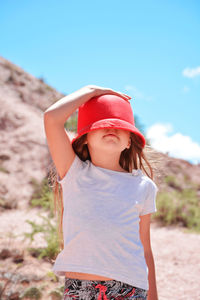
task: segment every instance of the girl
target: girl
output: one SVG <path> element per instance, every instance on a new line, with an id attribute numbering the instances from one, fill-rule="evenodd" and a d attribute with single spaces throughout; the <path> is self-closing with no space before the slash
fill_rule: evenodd
<path id="1" fill-rule="evenodd" d="M 56 275 L 65 275 L 65 282 L 64 299 L 99 299 L 139 299 L 158 300 L 157 292 L 154 260 L 151 248 L 150 235 L 150 214 L 156 211 L 156 194 L 158 189 L 153 180 L 153 171 L 144 154 L 145 138 L 135 126 L 133 114 L 129 100 L 132 98 L 127 95 L 110 89 L 92 85 L 88 85 L 61 99 L 48 108 L 44 114 L 44 123 L 47 140 L 51 155 L 57 171 L 57 183 L 55 191 L 56 196 L 61 190 L 61 221 L 63 221 L 63 241 L 64 247 L 57 257 L 53 269 Z M 78 107 L 78 126 L 77 135 L 71 141 L 63 126 L 66 120 Z M 142 159 L 150 169 L 150 176 L 145 168 Z"/>

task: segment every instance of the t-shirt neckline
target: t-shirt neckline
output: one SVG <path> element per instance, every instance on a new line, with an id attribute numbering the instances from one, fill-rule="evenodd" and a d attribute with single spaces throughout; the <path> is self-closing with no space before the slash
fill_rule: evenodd
<path id="1" fill-rule="evenodd" d="M 92 167 L 94 168 L 94 167 L 106 172 L 113 174 L 127 174 L 129 177 L 130 175 L 133 176 L 141 175 L 142 173 L 141 169 L 133 169 L 132 172 L 124 172 L 112 170 L 97 166 L 92 163 L 92 161 L 89 161 Z"/>

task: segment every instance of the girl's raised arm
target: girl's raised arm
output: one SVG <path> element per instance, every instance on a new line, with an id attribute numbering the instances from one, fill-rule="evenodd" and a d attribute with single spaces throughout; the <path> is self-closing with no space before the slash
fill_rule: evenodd
<path id="1" fill-rule="evenodd" d="M 86 86 L 62 98 L 58 101 L 49 107 L 44 113 L 44 126 L 48 145 L 52 159 L 53 160 L 61 180 L 69 169 L 75 157 L 74 151 L 72 147 L 70 139 L 64 127 L 65 122 L 74 111 L 81 105 L 87 101 L 91 98 L 95 96 L 95 91 L 91 86 Z"/>

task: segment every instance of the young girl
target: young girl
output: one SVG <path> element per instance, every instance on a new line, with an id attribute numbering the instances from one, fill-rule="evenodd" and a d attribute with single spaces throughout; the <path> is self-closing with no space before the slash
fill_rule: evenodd
<path id="1" fill-rule="evenodd" d="M 57 180 L 61 189 L 63 232 L 63 241 L 64 247 L 57 257 L 53 269 L 56 275 L 65 275 L 65 282 L 64 299 L 99 299 L 139 299 L 158 300 L 157 292 L 154 260 L 151 247 L 150 236 L 150 214 L 156 211 L 156 194 L 158 189 L 153 180 L 153 171 L 144 154 L 145 138 L 135 126 L 133 114 L 129 100 L 132 98 L 127 95 L 110 89 L 92 85 L 88 85 L 59 100 L 47 109 L 44 114 L 44 123 L 47 140 L 51 155 L 57 171 Z M 77 135 L 71 140 L 64 128 L 64 124 L 68 118 L 78 107 L 78 122 Z M 150 176 L 144 166 L 143 159 L 150 171 Z"/>

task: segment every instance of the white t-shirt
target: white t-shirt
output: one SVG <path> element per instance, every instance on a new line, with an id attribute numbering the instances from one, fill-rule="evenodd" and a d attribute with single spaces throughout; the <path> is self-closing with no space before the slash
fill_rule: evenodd
<path id="1" fill-rule="evenodd" d="M 70 168 L 62 180 L 58 179 L 62 186 L 64 207 L 63 220 L 64 249 L 59 253 L 53 266 L 53 270 L 56 275 L 65 275 L 65 271 L 88 273 L 111 278 L 144 289 L 148 290 L 148 270 L 144 256 L 144 250 L 139 235 L 139 216 L 158 211 L 156 210 L 156 196 L 158 188 L 154 182 L 139 169 L 133 169 L 132 173 L 115 171 L 95 166 L 91 161 L 87 160 L 84 162 L 76 155 L 74 160 Z"/>

